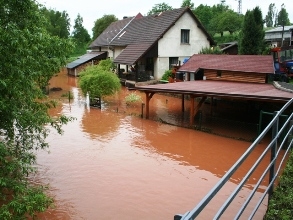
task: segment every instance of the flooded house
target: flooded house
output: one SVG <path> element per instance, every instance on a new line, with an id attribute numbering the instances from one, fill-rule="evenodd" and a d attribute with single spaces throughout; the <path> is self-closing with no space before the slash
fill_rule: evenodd
<path id="1" fill-rule="evenodd" d="M 180 65 L 184 59 L 188 58 L 194 54 L 200 52 L 202 48 L 210 47 L 214 42 L 201 23 L 190 9 L 187 7 L 166 11 L 148 16 L 144 16 L 139 13 L 133 17 L 126 17 L 122 20 L 111 23 L 102 34 L 97 37 L 89 46 L 91 50 L 101 52 L 105 51 L 117 66 L 117 73 L 120 79 L 125 81 L 130 80 L 136 82 L 146 81 L 150 79 L 160 79 L 166 70 L 170 70 L 172 66 Z"/>

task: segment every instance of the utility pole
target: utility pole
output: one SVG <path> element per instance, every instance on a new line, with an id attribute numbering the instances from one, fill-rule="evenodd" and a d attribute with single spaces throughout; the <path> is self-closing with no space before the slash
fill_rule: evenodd
<path id="1" fill-rule="evenodd" d="M 242 14 L 242 0 L 238 0 L 238 7 L 238 11 L 237 11 L 239 15 Z M 236 1 L 237 1 L 237 0 L 236 0 Z"/>

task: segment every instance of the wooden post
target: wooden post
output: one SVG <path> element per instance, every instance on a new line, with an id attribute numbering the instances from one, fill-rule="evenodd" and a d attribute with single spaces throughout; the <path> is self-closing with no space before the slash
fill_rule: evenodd
<path id="1" fill-rule="evenodd" d="M 149 117 L 149 103 L 151 99 L 155 93 L 156 92 L 149 92 L 147 91 L 145 92 L 146 96 L 146 119 L 150 118 Z"/>
<path id="2" fill-rule="evenodd" d="M 182 112 L 184 112 L 184 94 L 182 94 L 182 99 L 181 102 L 182 100 L 181 106 L 182 104 Z"/>
<path id="3" fill-rule="evenodd" d="M 190 104 L 191 102 L 190 109 L 190 126 L 194 125 L 193 124 L 194 118 L 193 120 L 194 116 L 194 96 L 192 95 L 190 95 Z"/>

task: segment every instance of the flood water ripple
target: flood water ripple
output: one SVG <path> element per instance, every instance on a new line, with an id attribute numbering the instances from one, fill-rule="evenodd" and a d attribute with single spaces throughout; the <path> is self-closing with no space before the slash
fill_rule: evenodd
<path id="1" fill-rule="evenodd" d="M 249 146 L 249 142 L 236 140 L 159 122 L 155 120 L 148 120 L 140 118 L 141 106 L 127 108 L 122 100 L 129 91 L 125 88 L 114 97 L 108 98 L 102 109 L 90 108 L 77 85 L 77 79 L 67 76 L 65 72 L 61 72 L 58 76 L 52 79 L 50 87 L 62 87 L 62 91 L 50 93 L 51 98 L 58 100 L 60 105 L 49 113 L 53 116 L 63 114 L 74 117 L 76 119 L 63 127 L 64 135 L 59 135 L 53 130 L 47 139 L 50 145 L 49 152 L 43 151 L 38 152 L 37 159 L 39 171 L 36 181 L 49 185 L 49 194 L 54 198 L 56 207 L 40 215 L 41 219 L 121 219 L 160 220 L 173 219 L 175 214 L 182 213 L 192 209 L 217 182 Z M 162 118 L 176 122 L 176 116 L 181 100 L 174 98 L 155 94 L 151 112 L 151 119 Z M 203 213 L 201 219 L 210 219 L 213 212 L 241 180 L 245 171 L 252 162 L 263 150 L 264 146 L 260 145 L 246 164 L 243 169 L 235 174 L 228 185 Z M 240 195 L 230 209 L 225 219 L 230 219 L 244 200 L 242 195 L 247 195 L 256 181 L 252 178 L 245 189 L 241 191 Z M 69 91 L 74 94 L 74 99 L 69 102 L 61 95 Z M 262 219 L 265 210 L 265 203 L 256 219 Z"/>

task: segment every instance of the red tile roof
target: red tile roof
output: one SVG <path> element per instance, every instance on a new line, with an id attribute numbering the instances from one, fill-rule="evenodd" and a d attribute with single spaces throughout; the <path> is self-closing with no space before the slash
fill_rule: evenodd
<path id="1" fill-rule="evenodd" d="M 222 70 L 242 72 L 264 73 L 269 74 L 274 73 L 273 57 L 269 55 L 223 55 L 201 54 L 194 54 L 187 62 L 180 67 L 178 71 L 183 72 L 196 72 L 200 69 L 205 69 Z"/>
<path id="2" fill-rule="evenodd" d="M 277 101 L 281 102 L 285 102 L 293 98 L 293 93 L 280 90 L 280 89 L 275 88 L 275 86 L 271 84 L 247 83 L 235 82 L 220 81 L 206 80 L 197 80 L 195 81 L 189 81 L 172 83 L 151 85 L 141 86 L 136 86 L 135 89 L 140 91 L 155 92 L 175 93 L 180 94 L 192 94 L 198 96 L 209 96 L 227 98 L 247 99 L 252 100 L 260 100 L 272 102 Z"/>

